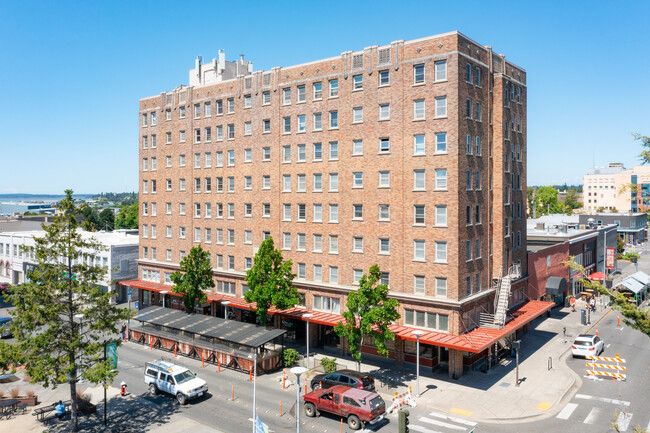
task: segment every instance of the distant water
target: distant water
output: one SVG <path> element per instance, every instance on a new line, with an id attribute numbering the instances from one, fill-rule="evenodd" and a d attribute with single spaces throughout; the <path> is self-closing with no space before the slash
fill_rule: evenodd
<path id="1" fill-rule="evenodd" d="M 65 197 L 64 195 L 32 194 L 0 194 L 0 214 L 10 214 L 14 212 L 22 212 L 26 211 L 26 206 L 30 204 L 52 204 L 56 203 Z M 84 200 L 93 197 L 93 194 L 73 194 L 74 199 Z"/>

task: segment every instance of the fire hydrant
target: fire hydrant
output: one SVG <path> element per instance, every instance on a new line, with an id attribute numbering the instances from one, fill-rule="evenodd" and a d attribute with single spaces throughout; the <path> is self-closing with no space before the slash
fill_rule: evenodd
<path id="1" fill-rule="evenodd" d="M 120 385 L 120 394 L 121 396 L 125 396 L 126 394 L 126 390 L 127 386 L 125 382 L 123 380 Z"/>

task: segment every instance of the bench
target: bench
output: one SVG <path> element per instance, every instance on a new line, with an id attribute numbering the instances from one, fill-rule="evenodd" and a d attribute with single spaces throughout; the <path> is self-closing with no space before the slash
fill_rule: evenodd
<path id="1" fill-rule="evenodd" d="M 46 419 L 50 419 L 50 413 L 56 410 L 56 406 L 58 402 L 50 405 L 35 409 L 32 413 L 32 415 L 37 417 L 37 420 L 42 421 L 46 421 Z M 62 403 L 66 406 L 66 412 L 68 411 L 71 405 L 71 401 L 66 401 Z"/>

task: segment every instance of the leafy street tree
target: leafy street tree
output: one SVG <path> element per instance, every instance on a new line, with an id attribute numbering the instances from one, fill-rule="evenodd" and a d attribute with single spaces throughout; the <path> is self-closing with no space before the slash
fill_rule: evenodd
<path id="1" fill-rule="evenodd" d="M 387 357 L 389 353 L 385 341 L 394 340 L 395 336 L 388 327 L 391 323 L 400 318 L 398 311 L 399 304 L 397 300 L 388 298 L 388 286 L 384 284 L 377 284 L 381 278 L 381 271 L 377 264 L 370 267 L 368 274 L 361 277 L 358 290 L 348 293 L 346 306 L 348 310 L 342 313 L 345 322 L 340 322 L 335 326 L 334 330 L 339 337 L 347 339 L 351 356 L 357 361 L 359 369 L 362 357 L 362 349 L 364 337 L 372 338 L 379 354 Z"/>
<path id="2" fill-rule="evenodd" d="M 139 206 L 137 202 L 130 205 L 122 207 L 115 220 L 115 229 L 137 229 L 139 226 L 138 218 L 139 212 Z"/>
<path id="3" fill-rule="evenodd" d="M 599 282 L 590 280 L 587 275 L 583 266 L 575 262 L 574 257 L 570 257 L 569 261 L 565 263 L 574 271 L 579 271 L 581 276 L 580 280 L 585 287 L 596 289 L 599 293 L 604 294 L 609 296 L 613 304 L 613 308 L 621 312 L 624 318 L 624 323 L 634 329 L 639 330 L 650 337 L 650 312 L 639 309 L 634 303 L 628 301 L 627 297 L 618 291 L 610 290 Z"/>
<path id="4" fill-rule="evenodd" d="M 575 189 L 569 189 L 566 195 L 564 200 L 565 212 L 567 215 L 571 215 L 574 209 L 582 208 L 583 204 L 578 201 L 578 197 L 577 193 Z"/>
<path id="5" fill-rule="evenodd" d="M 213 273 L 210 261 L 210 254 L 199 245 L 191 249 L 188 255 L 183 258 L 180 263 L 181 271 L 176 271 L 170 276 L 171 280 L 174 284 L 171 290 L 175 293 L 183 295 L 183 301 L 187 312 L 191 314 L 194 310 L 196 302 L 201 303 L 206 302 L 207 296 L 204 291 L 214 287 Z"/>
<path id="6" fill-rule="evenodd" d="M 616 252 L 617 254 L 621 254 L 624 252 L 625 248 L 625 243 L 624 239 L 620 236 L 617 236 L 617 245 Z"/>
<path id="7" fill-rule="evenodd" d="M 640 141 L 643 148 L 642 152 L 638 155 L 641 160 L 642 164 L 650 164 L 650 137 L 641 135 L 637 133 L 633 133 L 634 140 Z"/>
<path id="8" fill-rule="evenodd" d="M 113 231 L 115 224 L 115 215 L 111 209 L 106 208 L 99 213 L 99 230 Z"/>
<path id="9" fill-rule="evenodd" d="M 244 295 L 246 302 L 256 303 L 256 313 L 262 325 L 266 325 L 268 309 L 272 306 L 280 310 L 285 310 L 293 307 L 298 304 L 300 297 L 299 293 L 292 283 L 295 276 L 292 272 L 292 260 L 283 261 L 282 253 L 274 248 L 273 238 L 269 236 L 260 246 L 255 256 L 253 266 L 246 273 L 246 279 L 249 290 Z"/>
<path id="10" fill-rule="evenodd" d="M 71 189 L 66 191 L 66 197 L 59 203 L 60 215 L 55 216 L 51 225 L 42 225 L 45 232 L 42 238 L 35 237 L 35 247 L 27 249 L 35 254 L 36 268 L 30 275 L 30 283 L 14 287 L 9 299 L 15 308 L 11 313 L 13 320 L 11 327 L 16 339 L 15 343 L 0 342 L 0 370 L 6 371 L 18 365 L 25 365 L 25 372 L 34 382 L 55 387 L 62 383 L 69 382 L 71 406 L 70 432 L 77 431 L 77 383 L 82 378 L 94 383 L 110 383 L 117 373 L 112 373 L 110 360 L 104 361 L 104 345 L 110 338 L 119 343 L 118 324 L 130 316 L 128 310 L 115 307 L 110 303 L 111 293 L 105 293 L 99 286 L 107 271 L 104 267 L 89 265 L 82 258 L 89 257 L 92 265 L 103 247 L 96 241 L 83 239 L 77 230 L 79 209 L 75 207 Z"/>
<path id="11" fill-rule="evenodd" d="M 534 214 L 534 210 L 538 208 L 539 204 L 539 200 L 536 196 L 536 192 L 534 187 L 527 187 L 527 195 L 528 207 L 527 205 L 528 213 L 528 218 L 532 218 L 537 215 Z"/>
<path id="12" fill-rule="evenodd" d="M 96 210 L 91 207 L 92 206 L 84 205 L 81 207 L 81 211 L 82 221 L 81 226 L 84 230 L 89 231 L 95 231 L 101 228 L 100 226 L 99 217 Z"/>
<path id="13" fill-rule="evenodd" d="M 550 186 L 544 186 L 537 189 L 536 196 L 539 201 L 539 205 L 537 213 L 539 217 L 539 215 L 544 215 L 556 213 L 560 212 L 563 210 L 559 204 L 558 199 L 558 191 L 554 188 Z"/>

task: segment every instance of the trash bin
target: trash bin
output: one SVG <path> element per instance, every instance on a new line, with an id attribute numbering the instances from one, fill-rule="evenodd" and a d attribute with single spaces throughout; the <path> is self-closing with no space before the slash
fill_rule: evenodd
<path id="1" fill-rule="evenodd" d="M 582 325 L 586 325 L 587 323 L 587 312 L 584 308 L 580 310 L 581 314 L 580 313 L 581 319 L 581 323 Z"/>

